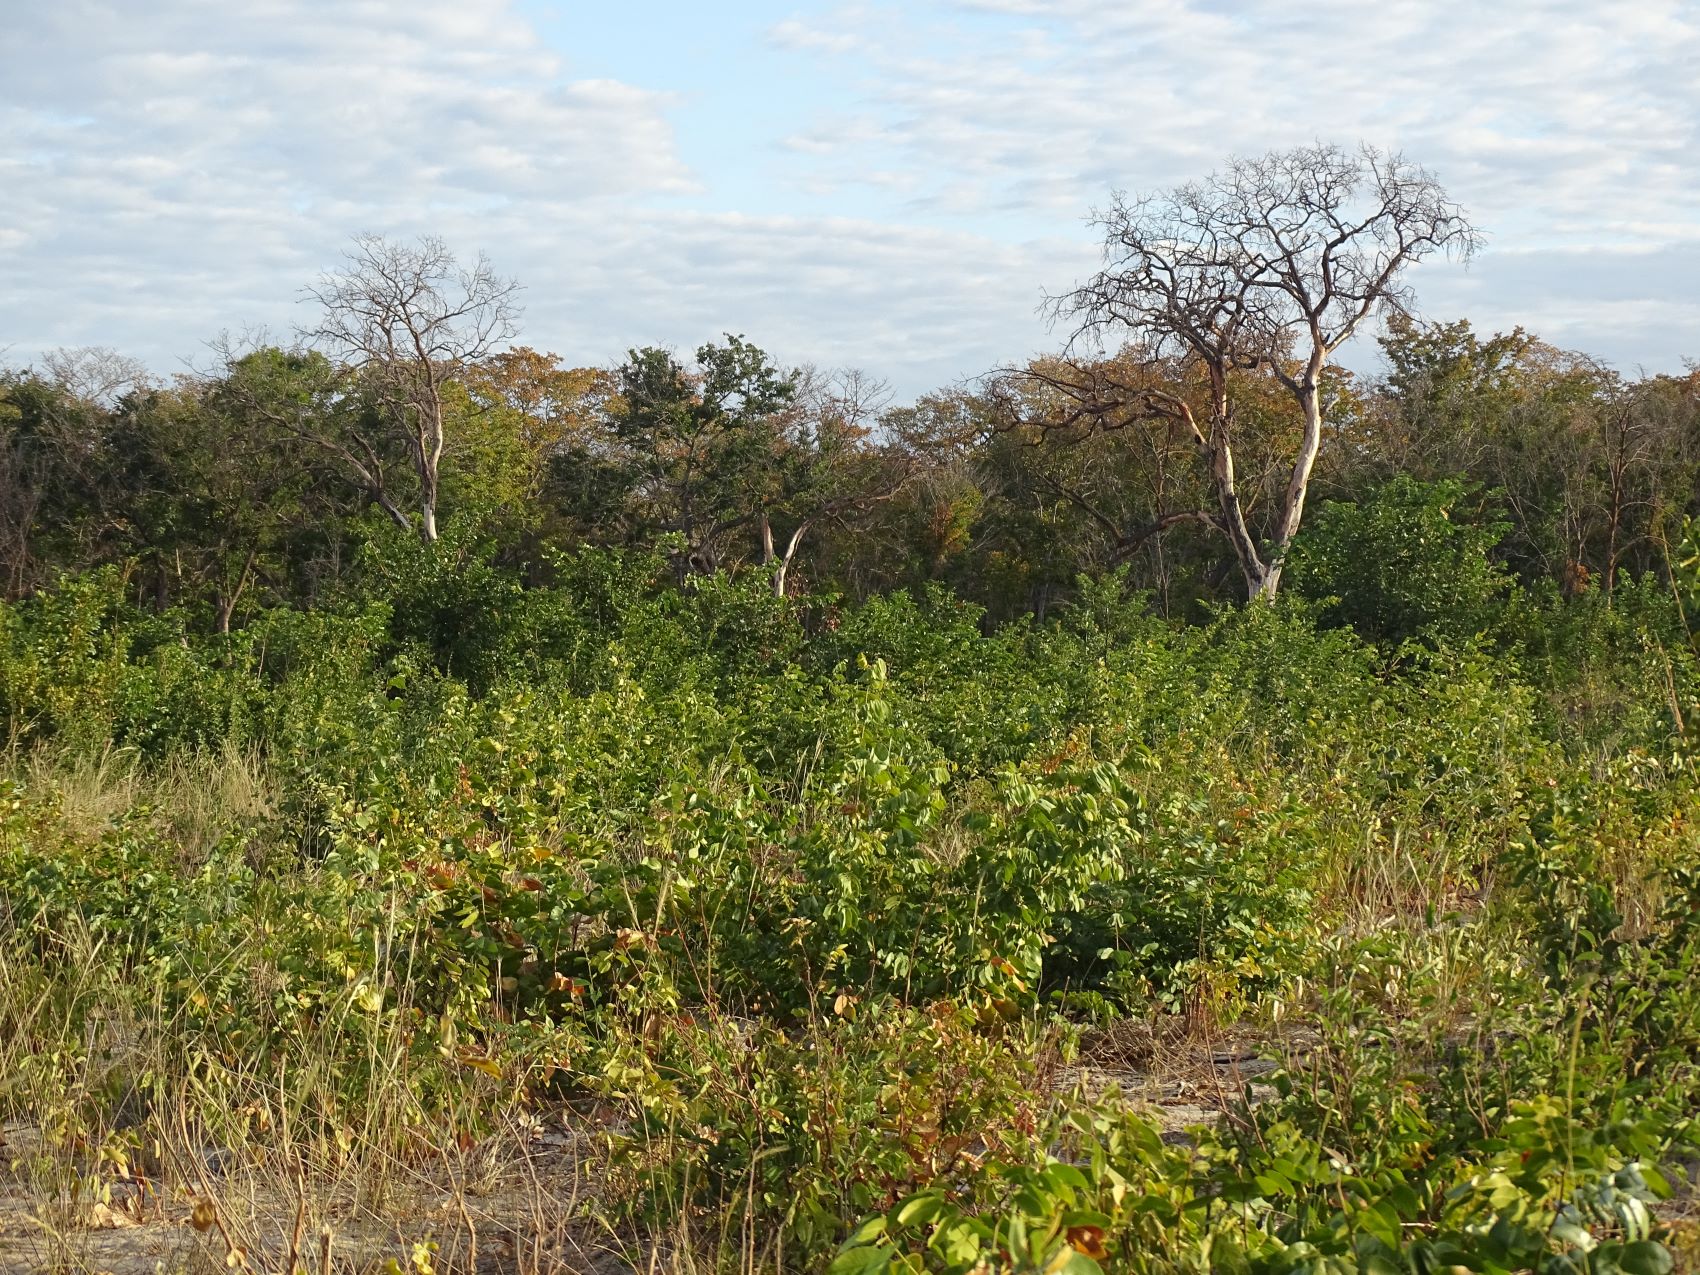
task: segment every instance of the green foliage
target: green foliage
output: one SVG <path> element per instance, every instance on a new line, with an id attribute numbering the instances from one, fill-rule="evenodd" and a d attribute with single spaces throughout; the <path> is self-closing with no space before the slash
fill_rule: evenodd
<path id="1" fill-rule="evenodd" d="M 1598 588 L 1566 600 L 1550 587 L 1515 599 L 1503 627 L 1514 639 L 1515 657 L 1525 670 L 1524 677 L 1543 691 L 1538 706 L 1551 732 L 1577 737 L 1613 753 L 1631 745 L 1654 749 L 1686 725 L 1687 705 L 1695 699 L 1696 663 L 1682 609 L 1668 582 L 1650 574 L 1635 580 L 1621 579 L 1610 596 Z"/>
<path id="2" fill-rule="evenodd" d="M 1671 1255 L 1656 1239 L 1652 1207 L 1671 1192 L 1662 1174 L 1623 1154 L 1638 1141 L 1632 1128 L 1587 1129 L 1566 1117 L 1559 1102 L 1545 1097 L 1517 1103 L 1494 1132 L 1450 1153 L 1432 1156 L 1419 1146 L 1415 1163 L 1381 1169 L 1360 1166 L 1316 1143 L 1290 1122 L 1260 1120 L 1260 1141 L 1235 1147 L 1202 1130 L 1191 1147 L 1168 1146 L 1137 1116 L 1104 1103 L 1068 1108 L 1026 1161 L 988 1162 L 953 1186 L 917 1192 L 854 1230 L 829 1267 L 837 1275 L 901 1271 L 972 1272 L 1203 1272 L 1428 1271 L 1669 1272 Z"/>
<path id="3" fill-rule="evenodd" d="M 1692 377 L 1625 378 L 1531 337 L 1392 320 L 1379 381 L 1323 369 L 1329 439 L 1279 596 L 1242 608 L 1215 492 L 1182 420 L 1205 420 L 1196 367 L 1123 352 L 1094 365 L 1055 362 L 896 408 L 860 373 L 790 372 L 738 335 L 679 355 L 639 348 L 610 373 L 521 348 L 467 365 L 410 408 L 385 399 L 382 361 L 358 370 L 305 350 L 228 351 L 221 370 L 158 384 L 0 370 L 0 721 L 0 1124 L 40 1135 L 0 1168 L 33 1172 L 61 1157 L 67 1196 L 110 1199 L 114 1179 L 200 1195 L 207 1147 L 342 1190 L 362 1154 L 379 1175 L 464 1174 L 486 1132 L 564 1124 L 595 1191 L 596 1226 L 643 1269 L 957 1273 L 1294 1272 L 1665 1275 L 1684 1254 L 1700 1098 L 1700 788 L 1692 737 L 1700 711 L 1700 408 Z M 1232 368 L 1227 382 L 1249 534 L 1270 537 L 1296 417 L 1276 368 Z M 402 417 L 445 412 L 441 536 L 423 544 L 412 523 L 438 476 Z M 1207 1127 L 1159 1130 L 1117 1080 L 1150 1094 L 1185 1092 Z M 444 1251 L 421 1239 L 411 1265 L 426 1273 Z"/>
<path id="4" fill-rule="evenodd" d="M 1369 639 L 1394 643 L 1417 637 L 1468 638 L 1486 630 L 1511 578 L 1490 556 L 1507 524 L 1481 521 L 1479 496 L 1460 480 L 1423 483 L 1401 474 L 1354 503 L 1328 502 L 1318 511 L 1292 548 L 1287 579 L 1305 596 L 1322 601 L 1327 622 L 1350 626 Z"/>
<path id="5" fill-rule="evenodd" d="M 124 746 L 157 753 L 167 748 L 209 744 L 241 728 L 253 689 L 227 669 L 216 647 L 191 645 L 184 613 L 153 614 L 136 609 L 126 596 L 126 578 L 113 568 L 84 577 L 69 578 L 0 614 L 0 692 L 9 743 L 14 745 L 51 739 L 82 752 Z"/>
<path id="6" fill-rule="evenodd" d="M 1310 973 L 1318 988 L 1306 1044 L 1273 1078 L 1274 1096 L 1242 1105 L 1217 1129 L 1195 1129 L 1185 1144 L 1159 1139 L 1156 1129 L 1109 1097 L 1062 1106 L 1041 1135 L 1003 1157 L 960 1168 L 858 1225 L 833 1261 L 834 1271 L 1430 1271 L 1449 1267 L 1488 1271 L 1669 1271 L 1674 1263 L 1655 1215 L 1673 1187 L 1658 1166 L 1689 1152 L 1696 1101 L 1693 873 L 1676 871 L 1661 919 L 1634 943 L 1606 938 L 1618 925 L 1610 904 L 1578 876 L 1555 892 L 1543 883 L 1550 855 L 1521 879 L 1539 898 L 1531 936 L 1542 960 L 1523 962 L 1524 939 L 1454 922 L 1438 939 L 1415 928 L 1322 944 Z"/>
<path id="7" fill-rule="evenodd" d="M 140 605 L 121 571 L 68 578 L 0 611 L 0 690 L 13 739 L 11 784 L 0 807 L 0 954 L 85 1027 L 109 1012 L 156 1015 L 199 1076 L 310 1065 L 325 1102 L 299 1119 L 332 1144 L 363 1108 L 391 1102 L 385 1155 L 419 1155 L 421 1127 L 484 1128 L 502 1100 L 557 1107 L 601 1134 L 610 1224 L 623 1236 L 774 1237 L 776 1265 L 853 1270 L 1662 1270 L 1661 1169 L 1685 1153 L 1700 1098 L 1695 776 L 1684 736 L 1692 676 L 1673 608 L 1654 585 L 1620 583 L 1614 600 L 1516 595 L 1521 638 L 1498 646 L 1425 622 L 1422 641 L 1382 649 L 1299 597 L 1175 625 L 1146 615 L 1122 579 L 1089 585 L 1051 620 L 991 628 L 983 610 L 936 588 L 852 603 L 776 597 L 760 575 L 721 572 L 675 587 L 671 549 L 550 551 L 523 568 L 465 525 L 428 547 L 398 533 L 368 535 L 362 584 L 317 609 L 266 608 L 230 635 Z M 1286 1065 L 1215 1129 L 1168 1141 L 1120 1099 L 1058 1102 L 1081 1014 L 1148 1018 L 1169 1037 L 1255 1031 Z M 263 777 L 263 794 L 196 815 L 190 793 L 234 782 L 234 757 Z M 104 1009 L 74 991 L 90 951 L 101 953 Z M 114 790 L 87 794 L 89 766 Z"/>
<path id="8" fill-rule="evenodd" d="M 845 999 L 831 1012 L 791 1032 L 678 1015 L 663 1024 L 653 1045 L 611 1049 L 602 1086 L 635 1104 L 640 1119 L 617 1142 L 617 1163 L 631 1176 L 641 1207 L 654 1222 L 707 1207 L 715 1225 L 781 1230 L 806 1252 L 828 1251 L 843 1234 L 844 1220 L 884 1206 L 984 1156 L 990 1148 L 1024 1145 L 1039 1106 L 1023 1041 L 985 1034 L 973 1014 L 941 1004 L 924 1011 L 881 1000 Z"/>

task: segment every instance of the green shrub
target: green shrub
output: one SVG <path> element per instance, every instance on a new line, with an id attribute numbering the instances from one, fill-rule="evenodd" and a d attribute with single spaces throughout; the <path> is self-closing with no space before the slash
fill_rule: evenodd
<path id="1" fill-rule="evenodd" d="M 1508 526 L 1481 518 L 1481 495 L 1457 479 L 1426 483 L 1400 474 L 1355 504 L 1330 502 L 1318 509 L 1294 543 L 1285 575 L 1292 586 L 1308 597 L 1324 602 L 1324 615 L 1330 623 L 1350 626 L 1370 640 L 1395 644 L 1418 636 L 1439 640 L 1469 638 L 1488 630 L 1512 577 L 1490 557 Z"/>

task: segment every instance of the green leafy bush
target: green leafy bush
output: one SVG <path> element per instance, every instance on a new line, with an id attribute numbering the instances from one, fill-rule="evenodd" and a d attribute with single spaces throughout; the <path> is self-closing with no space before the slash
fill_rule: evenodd
<path id="1" fill-rule="evenodd" d="M 1323 601 L 1328 622 L 1347 625 L 1371 640 L 1395 643 L 1422 636 L 1456 639 L 1476 636 L 1491 626 L 1497 605 L 1511 585 L 1511 576 L 1490 556 L 1509 526 L 1482 518 L 1480 494 L 1458 479 L 1424 483 L 1400 474 L 1355 503 L 1326 502 L 1293 545 L 1287 577 L 1306 596 Z"/>

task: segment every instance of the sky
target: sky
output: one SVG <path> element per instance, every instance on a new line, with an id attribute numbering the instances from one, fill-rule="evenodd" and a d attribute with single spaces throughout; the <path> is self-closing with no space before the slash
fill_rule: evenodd
<path id="1" fill-rule="evenodd" d="M 786 363 L 864 369 L 907 398 L 1061 345 L 1038 307 L 1095 269 L 1099 248 L 1087 218 L 1116 191 L 1157 191 L 1208 173 L 1228 156 L 1321 142 L 1394 148 L 1432 171 L 1486 233 L 1472 263 L 1425 263 L 1412 276 L 1423 314 L 1492 331 L 1519 325 L 1632 373 L 1674 371 L 1700 352 L 1700 0 L 1008 0 L 912 0 L 904 5 L 476 0 L 0 0 L 0 363 L 28 365 L 55 346 L 111 345 L 165 374 L 205 362 L 217 334 L 262 329 L 285 343 L 311 316 L 302 291 L 360 233 L 440 236 L 465 259 L 482 252 L 525 286 L 522 342 L 577 364 L 614 365 L 631 346 L 660 344 L 687 351 L 728 331 L 745 335 Z M 1374 368 L 1368 342 L 1347 360 Z"/>

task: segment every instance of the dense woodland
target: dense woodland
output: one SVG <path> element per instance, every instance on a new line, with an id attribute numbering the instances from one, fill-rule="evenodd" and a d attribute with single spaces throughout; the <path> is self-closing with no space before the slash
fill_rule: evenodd
<path id="1" fill-rule="evenodd" d="M 436 243 L 364 239 L 312 288 L 299 338 L 217 338 L 196 370 L 161 380 L 112 350 L 64 351 L 0 374 L 0 713 L 7 729 L 0 868 L 0 1192 L 34 1220 L 0 1257 L 58 1270 L 106 1269 L 105 1223 L 181 1235 L 170 1269 L 914 1272 L 1584 1272 L 1658 1275 L 1695 1260 L 1690 1169 L 1700 1154 L 1700 776 L 1693 736 L 1700 713 L 1700 378 L 1627 374 L 1533 336 L 1418 319 L 1405 268 L 1475 237 L 1429 176 L 1384 156 L 1308 149 L 1240 163 L 1157 201 L 1118 201 L 1104 217 L 1105 271 L 1057 300 L 1059 350 L 901 404 L 871 370 L 785 367 L 740 334 L 592 368 L 519 344 L 518 285 Z M 1373 375 L 1338 365 L 1352 337 L 1381 347 Z M 1177 1091 L 1203 1110 L 1182 1129 L 1160 1112 Z"/>
<path id="2" fill-rule="evenodd" d="M 1247 594 L 1222 534 L 1194 512 L 1210 506 L 1209 475 L 1173 424 L 1107 398 L 1090 421 L 1075 410 L 1090 378 L 1152 377 L 1133 351 L 1090 367 L 1052 359 L 896 406 L 879 381 L 859 370 L 784 369 L 742 336 L 724 336 L 686 357 L 662 348 L 637 349 L 618 369 L 574 367 L 523 346 L 500 351 L 444 380 L 441 476 L 430 506 L 443 514 L 441 568 L 535 588 L 558 582 L 556 560 L 588 549 L 667 558 L 670 583 L 684 589 L 717 572 L 764 579 L 816 620 L 883 594 L 941 589 L 984 610 L 986 627 L 1049 619 L 1079 602 L 1081 582 L 1115 576 L 1162 618 L 1193 622 Z M 1328 367 L 1329 430 L 1313 481 L 1310 535 L 1294 547 L 1295 589 L 1376 638 L 1405 638 L 1446 615 L 1457 632 L 1479 624 L 1487 600 L 1611 595 L 1650 576 L 1667 580 L 1686 518 L 1700 512 L 1700 382 L 1693 374 L 1631 378 L 1520 331 L 1483 337 L 1468 324 L 1397 320 L 1379 341 L 1386 368 L 1371 378 Z M 412 435 L 391 421 L 377 380 L 314 351 L 263 346 L 233 354 L 216 372 L 157 384 L 110 351 L 73 351 L 48 368 L 4 372 L 3 564 L 10 598 L 27 599 L 66 575 L 116 571 L 127 602 L 199 633 L 231 632 L 278 608 L 331 608 L 382 587 L 383 565 L 423 535 Z M 1244 504 L 1253 527 L 1277 512 L 1297 429 L 1283 388 L 1269 373 L 1246 372 L 1231 382 Z M 1378 616 L 1356 594 L 1377 577 L 1432 593 Z M 1207 394 L 1181 362 L 1156 368 L 1162 390 L 1184 400 Z"/>

